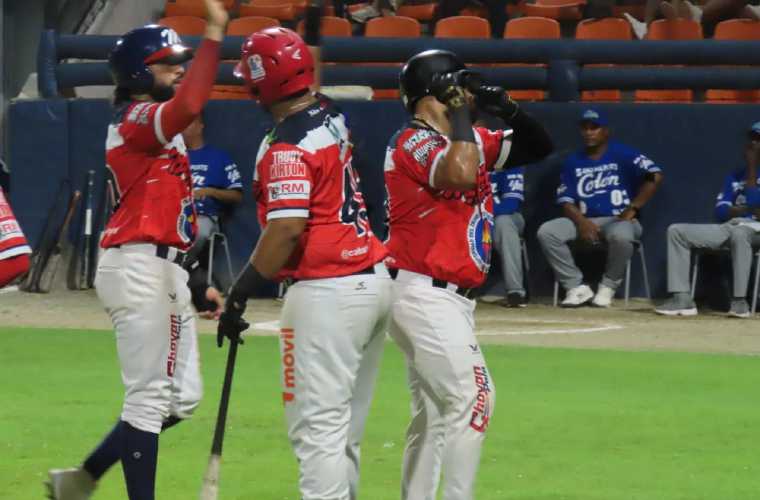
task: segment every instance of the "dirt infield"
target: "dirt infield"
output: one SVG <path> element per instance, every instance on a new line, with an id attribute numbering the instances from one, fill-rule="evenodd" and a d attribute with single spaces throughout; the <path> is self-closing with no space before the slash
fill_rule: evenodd
<path id="1" fill-rule="evenodd" d="M 614 307 L 608 310 L 585 308 L 573 310 L 555 308 L 544 304 L 533 304 L 523 310 L 506 309 L 497 305 L 479 304 L 476 315 L 477 332 L 484 343 L 496 343 L 554 347 L 618 349 L 625 350 L 657 350 L 754 355 L 760 354 L 760 323 L 759 319 L 741 320 L 726 318 L 723 313 L 707 311 L 694 318 L 665 318 L 655 315 L 645 300 L 632 301 L 630 308 Z M 0 326 L 28 326 L 52 328 L 111 329 L 110 321 L 102 309 L 93 291 L 69 292 L 60 291 L 45 295 L 10 292 L 0 293 Z M 273 300 L 255 300 L 250 304 L 247 316 L 254 324 L 253 335 L 271 335 L 276 333 L 280 304 Z M 216 323 L 199 319 L 199 330 L 204 333 L 213 333 Z"/>

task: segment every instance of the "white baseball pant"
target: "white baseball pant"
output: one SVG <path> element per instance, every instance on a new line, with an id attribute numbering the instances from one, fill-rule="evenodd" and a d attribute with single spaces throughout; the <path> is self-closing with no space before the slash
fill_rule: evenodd
<path id="1" fill-rule="evenodd" d="M 457 294 L 455 285 L 449 283 L 447 288 L 435 288 L 431 277 L 399 269 L 393 288 L 390 334 L 406 355 L 411 402 L 412 420 L 407 430 L 402 476 L 402 500 L 436 500 L 441 472 L 444 476 L 443 500 L 471 500 L 474 496 L 474 488 L 484 435 L 495 406 L 495 389 L 474 332 L 474 316 L 475 302 Z"/>
<path id="2" fill-rule="evenodd" d="M 302 500 L 356 500 L 359 480 L 359 448 L 373 392 L 387 328 L 391 289 L 391 281 L 384 264 L 376 264 L 374 274 L 363 274 L 344 277 L 299 281 L 288 288 L 281 316 L 281 334 L 280 338 L 283 396 L 289 438 L 299 463 L 300 471 L 299 484 Z"/>
<path id="3" fill-rule="evenodd" d="M 106 249 L 99 262 L 95 282 L 98 296 L 110 317 L 114 326 L 125 396 L 121 419 L 136 428 L 147 432 L 160 433 L 163 422 L 171 415 L 181 418 L 189 418 L 200 402 L 202 390 L 194 312 L 191 305 L 191 295 L 187 285 L 188 275 L 180 266 L 156 255 L 156 246 L 151 244 L 127 244 L 117 248 Z"/>

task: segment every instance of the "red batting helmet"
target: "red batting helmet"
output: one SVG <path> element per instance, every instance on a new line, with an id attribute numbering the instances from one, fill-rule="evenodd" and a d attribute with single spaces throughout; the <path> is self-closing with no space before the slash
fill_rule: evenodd
<path id="1" fill-rule="evenodd" d="M 241 49 L 241 59 L 235 69 L 235 76 L 245 79 L 245 85 L 258 99 L 265 106 L 308 89 L 314 82 L 314 62 L 308 47 L 298 34 L 291 30 L 280 27 L 273 27 L 254 33 L 247 38 Z"/>

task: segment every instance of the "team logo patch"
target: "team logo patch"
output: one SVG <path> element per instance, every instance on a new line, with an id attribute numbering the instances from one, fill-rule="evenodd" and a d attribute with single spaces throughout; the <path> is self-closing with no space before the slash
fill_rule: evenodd
<path id="1" fill-rule="evenodd" d="M 266 77 L 266 72 L 264 68 L 262 59 L 260 55 L 255 54 L 250 56 L 247 60 L 248 67 L 251 80 L 256 81 L 261 80 Z"/>
<path id="2" fill-rule="evenodd" d="M 181 209 L 177 221 L 177 233 L 183 243 L 189 243 L 194 240 L 195 234 L 194 226 L 195 218 L 195 208 L 191 198 L 186 198 L 181 201 Z"/>
<path id="3" fill-rule="evenodd" d="M 470 423 L 470 427 L 477 431 L 482 433 L 486 431 L 489 423 L 492 410 L 491 405 L 491 395 L 490 378 L 486 366 L 473 366 L 475 383 L 478 392 L 473 409 Z"/>
<path id="4" fill-rule="evenodd" d="M 493 215 L 482 209 L 475 209 L 468 224 L 467 233 L 467 238 L 470 256 L 477 267 L 480 271 L 486 273 L 490 267 L 492 249 L 493 219 Z"/>

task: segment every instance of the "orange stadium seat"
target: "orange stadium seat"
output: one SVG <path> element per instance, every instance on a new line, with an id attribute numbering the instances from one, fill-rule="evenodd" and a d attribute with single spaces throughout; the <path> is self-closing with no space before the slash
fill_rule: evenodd
<path id="1" fill-rule="evenodd" d="M 352 29 L 351 24 L 347 19 L 331 16 L 323 16 L 321 20 L 321 35 L 325 36 L 340 37 L 352 37 Z M 304 30 L 304 21 L 300 20 L 297 26 L 297 32 L 302 35 Z"/>
<path id="2" fill-rule="evenodd" d="M 157 24 L 174 29 L 179 35 L 200 36 L 204 34 L 206 26 L 206 20 L 202 18 L 193 16 L 170 16 L 158 20 Z"/>
<path id="3" fill-rule="evenodd" d="M 419 37 L 421 34 L 421 25 L 416 19 L 402 16 L 389 16 L 387 17 L 380 17 L 369 20 L 366 24 L 365 32 L 365 36 L 370 37 L 397 37 L 401 38 L 408 37 Z"/>
<path id="4" fill-rule="evenodd" d="M 471 38 L 488 39 L 491 35 L 490 25 L 486 19 L 472 16 L 455 16 L 438 20 L 435 26 L 434 36 L 438 38 Z"/>
<path id="5" fill-rule="evenodd" d="M 664 19 L 655 21 L 650 24 L 646 37 L 647 40 L 699 40 L 703 39 L 703 34 L 701 25 L 696 21 L 678 18 L 680 19 Z M 635 101 L 684 102 L 691 102 L 693 98 L 693 92 L 690 90 L 637 90 L 634 95 Z"/>
<path id="6" fill-rule="evenodd" d="M 715 28 L 714 39 L 719 40 L 760 40 L 760 21 L 745 19 L 734 19 L 721 22 Z M 760 90 L 742 90 L 712 89 L 706 91 L 705 97 L 707 102 L 721 103 L 760 102 Z"/>
<path id="7" fill-rule="evenodd" d="M 632 35 L 630 25 L 626 20 L 619 18 L 607 18 L 603 19 L 589 19 L 582 21 L 577 25 L 575 39 L 592 40 L 632 40 Z M 622 93 L 618 90 L 593 90 L 591 91 L 582 91 L 581 96 L 582 101 L 619 101 Z M 586 67 L 614 67 L 614 65 L 600 64 L 591 64 Z"/>
<path id="8" fill-rule="evenodd" d="M 270 17 L 258 16 L 247 16 L 231 20 L 228 24 L 226 31 L 226 34 L 232 36 L 246 36 L 266 28 L 280 26 L 279 20 Z"/>
<path id="9" fill-rule="evenodd" d="M 430 22 L 434 16 L 437 3 L 426 3 L 428 4 L 410 5 L 403 5 L 398 8 L 396 14 L 399 16 L 410 17 L 418 20 L 419 21 Z"/>
<path id="10" fill-rule="evenodd" d="M 276 18 L 280 21 L 293 21 L 295 18 L 295 8 L 293 4 L 284 0 L 254 0 L 249 3 L 240 3 L 239 12 L 240 17 L 256 16 Z"/>
<path id="11" fill-rule="evenodd" d="M 585 0 L 536 0 L 535 4 L 525 4 L 522 10 L 526 16 L 544 17 L 559 20 L 580 20 L 582 17 L 582 9 L 585 4 Z"/>
<path id="12" fill-rule="evenodd" d="M 194 16 L 206 19 L 206 12 L 204 0 L 168 0 L 165 5 L 165 17 L 176 16 Z M 225 7 L 228 11 L 233 9 L 235 5 L 235 0 L 224 0 L 223 2 Z"/>
<path id="13" fill-rule="evenodd" d="M 559 21 L 550 18 L 529 16 L 509 20 L 505 26 L 504 35 L 504 39 L 557 39 L 561 38 Z M 545 91 L 538 89 L 534 90 L 511 90 L 510 95 L 517 100 L 543 100 L 545 97 Z M 546 67 L 542 64 L 500 64 L 496 66 L 529 67 Z"/>
<path id="14" fill-rule="evenodd" d="M 421 36 L 421 25 L 416 19 L 402 16 L 390 16 L 371 19 L 366 23 L 365 34 L 366 37 L 386 37 L 415 38 Z M 399 99 L 399 89 L 373 89 L 373 100 L 388 99 Z M 400 64 L 392 65 L 384 63 L 367 63 L 368 65 L 400 67 Z"/>

